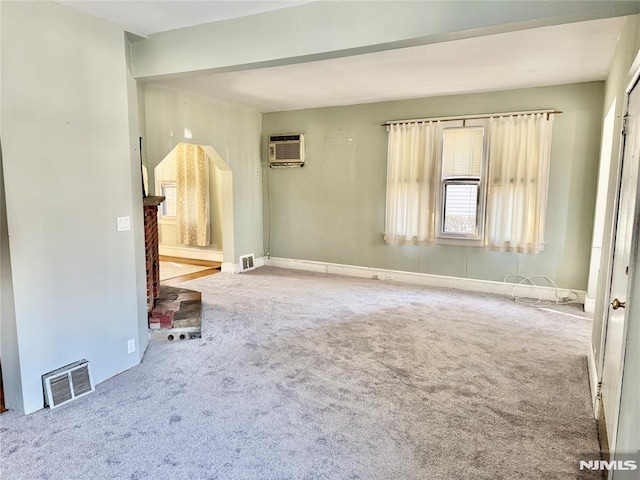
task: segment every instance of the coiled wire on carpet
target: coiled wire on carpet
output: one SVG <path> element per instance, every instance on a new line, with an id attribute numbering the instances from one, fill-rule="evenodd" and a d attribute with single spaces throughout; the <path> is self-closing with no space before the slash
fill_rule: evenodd
<path id="1" fill-rule="evenodd" d="M 514 274 L 504 276 L 503 283 L 508 290 L 508 294 L 513 298 L 516 303 L 523 305 L 532 307 L 564 304 L 578 303 L 579 295 L 577 292 L 571 289 L 560 289 L 553 279 L 543 275 L 526 276 Z M 540 285 L 535 282 L 534 279 L 544 279 L 550 286 L 556 290 L 556 301 L 553 302 L 542 298 L 542 292 L 541 288 L 549 288 L 549 285 Z M 538 287 L 538 294 L 537 298 L 516 294 L 517 290 L 524 285 Z M 568 291 L 573 298 L 567 297 L 560 298 L 560 290 Z M 520 281 L 516 283 L 508 280 L 520 278 Z"/>

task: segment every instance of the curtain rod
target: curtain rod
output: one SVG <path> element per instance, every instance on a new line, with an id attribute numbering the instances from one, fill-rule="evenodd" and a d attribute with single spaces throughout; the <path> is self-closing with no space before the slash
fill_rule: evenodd
<path id="1" fill-rule="evenodd" d="M 381 126 L 387 126 L 397 124 L 422 122 L 431 121 L 454 121 L 459 120 L 482 119 L 518 115 L 542 113 L 546 113 L 547 117 L 552 114 L 561 114 L 564 112 L 553 109 L 548 109 L 544 110 L 529 111 L 513 112 L 508 112 L 485 114 L 469 115 L 450 117 L 436 117 L 416 119 L 399 120 L 391 121 L 381 124 Z"/>

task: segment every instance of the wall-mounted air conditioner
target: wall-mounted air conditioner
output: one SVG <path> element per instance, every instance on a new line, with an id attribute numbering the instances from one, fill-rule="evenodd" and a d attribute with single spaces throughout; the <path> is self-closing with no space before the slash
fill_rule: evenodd
<path id="1" fill-rule="evenodd" d="M 43 387 L 45 395 L 45 404 L 52 408 L 57 407 L 74 399 L 94 391 L 95 387 L 92 379 L 91 372 L 88 361 L 83 359 L 43 375 Z"/>
<path id="2" fill-rule="evenodd" d="M 269 149 L 268 158 L 270 167 L 299 167 L 304 166 L 305 159 L 304 138 L 304 134 L 287 134 L 285 135 L 273 135 L 269 137 Z"/>

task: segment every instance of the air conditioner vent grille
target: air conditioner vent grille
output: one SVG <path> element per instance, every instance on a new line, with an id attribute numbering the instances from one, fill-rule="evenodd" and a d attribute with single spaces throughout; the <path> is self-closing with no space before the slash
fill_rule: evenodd
<path id="1" fill-rule="evenodd" d="M 279 161 L 296 160 L 300 160 L 300 143 L 280 143 L 276 145 L 276 156 Z"/>

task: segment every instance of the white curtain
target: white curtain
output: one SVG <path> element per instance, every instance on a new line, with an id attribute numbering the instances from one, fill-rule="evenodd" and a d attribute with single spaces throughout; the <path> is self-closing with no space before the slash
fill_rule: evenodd
<path id="1" fill-rule="evenodd" d="M 180 143 L 176 148 L 176 210 L 177 242 L 185 245 L 206 246 L 210 244 L 209 185 L 209 175 L 208 158 L 201 147 L 197 145 Z"/>
<path id="2" fill-rule="evenodd" d="M 438 190 L 438 170 L 442 128 L 440 122 L 415 122 L 388 125 L 387 191 L 386 196 L 385 242 L 392 244 L 403 244 L 426 245 L 433 244 L 435 240 L 436 195 Z"/>
<path id="3" fill-rule="evenodd" d="M 537 253 L 544 248 L 544 240 L 553 115 L 545 113 L 507 116 L 489 119 L 488 153 L 489 167 L 487 201 L 486 242 L 491 250 L 526 253 Z"/>

